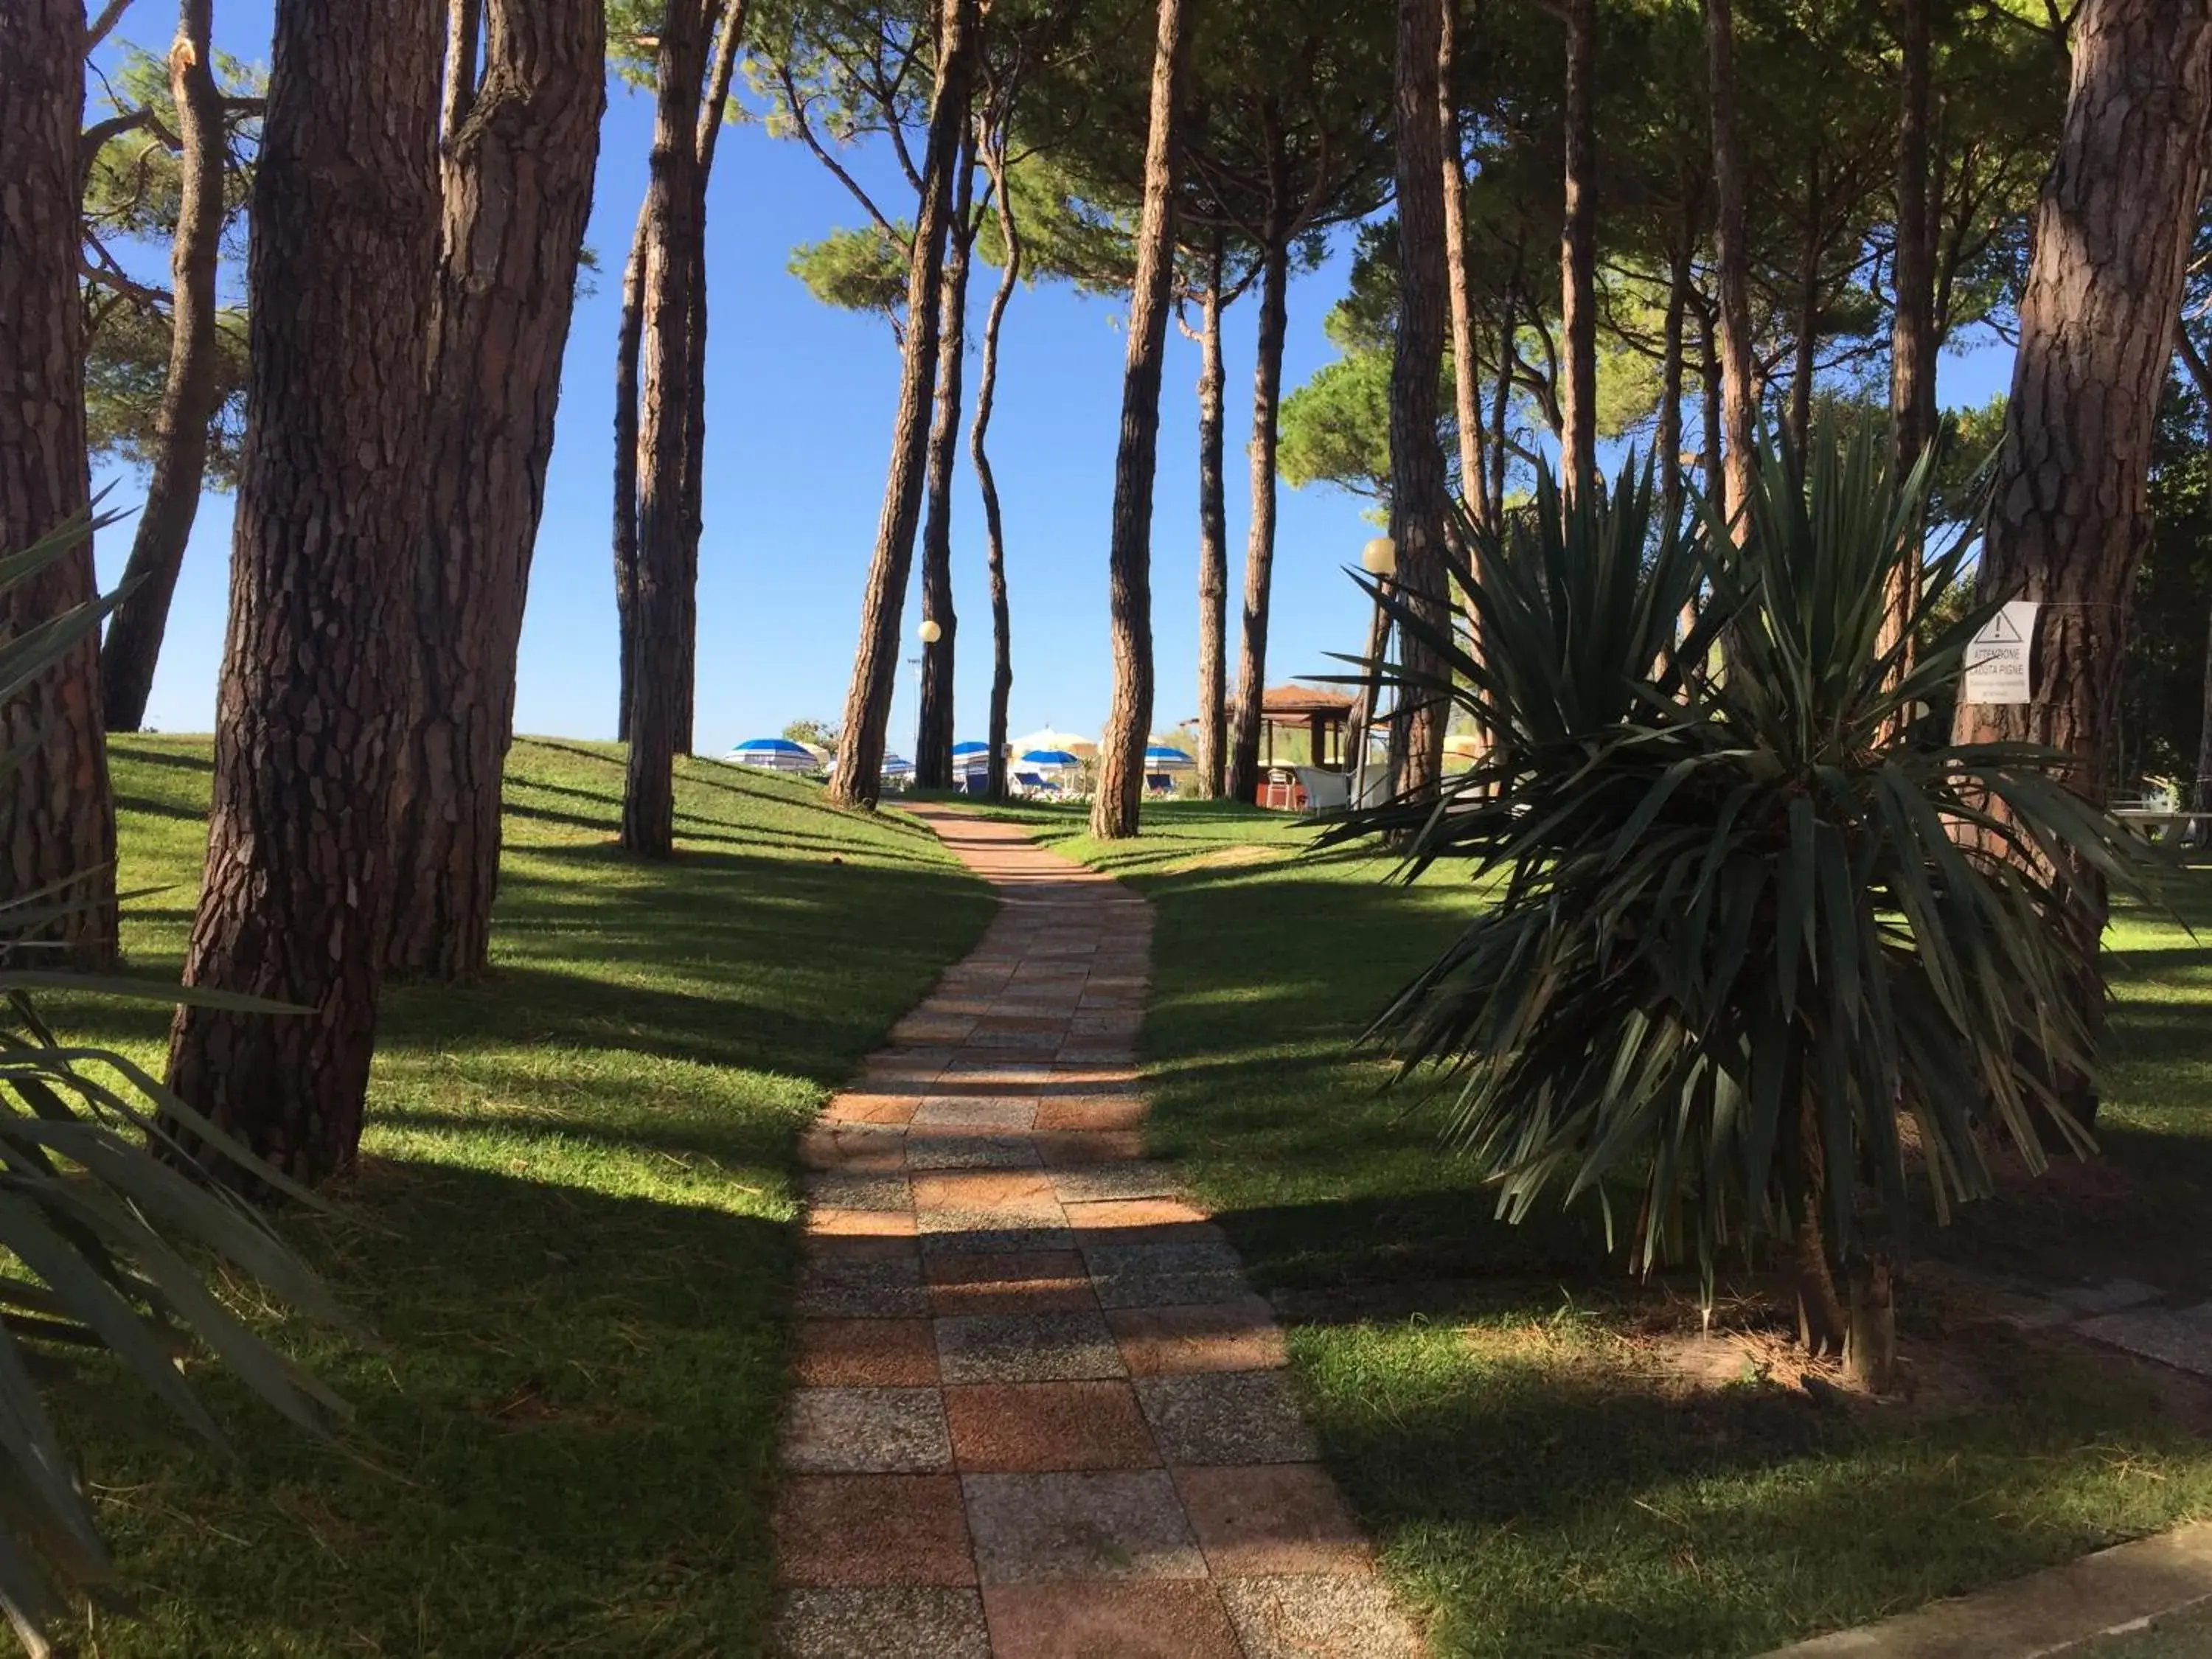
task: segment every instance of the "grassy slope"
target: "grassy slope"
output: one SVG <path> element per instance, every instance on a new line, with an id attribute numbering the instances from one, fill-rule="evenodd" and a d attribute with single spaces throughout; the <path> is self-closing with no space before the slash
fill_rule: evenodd
<path id="1" fill-rule="evenodd" d="M 234 1471 L 167 1449 L 172 1432 L 135 1395 L 81 1401 L 90 1479 L 148 1616 L 98 1622 L 100 1655 L 738 1654 L 754 1650 L 770 1588 L 763 1501 L 784 1371 L 796 1131 L 899 1013 L 981 933 L 993 904 L 911 821 L 832 813 L 811 786 L 698 762 L 680 764 L 678 860 L 654 869 L 614 855 L 621 762 L 610 747 L 524 739 L 509 767 L 507 850 L 494 981 L 466 992 L 401 988 L 387 997 L 362 1173 L 329 1216 L 293 1227 L 386 1345 L 380 1354 L 296 1332 L 297 1350 L 359 1407 L 354 1455 L 307 1443 L 211 1380 L 246 1454 Z M 127 738 L 113 750 L 123 812 L 123 885 L 164 889 L 129 906 L 125 940 L 135 967 L 174 978 L 198 872 L 210 771 L 204 739 Z M 68 1023 L 157 1060 L 167 1021 L 155 1013 L 88 1006 Z"/>
<path id="2" fill-rule="evenodd" d="M 1463 922 L 1473 899 L 1440 875 L 1413 889 L 1382 884 L 1376 861 L 1288 857 L 1297 830 L 1283 818 L 1221 808 L 1150 808 L 1142 842 L 1101 848 L 1069 817 L 1024 812 L 1061 850 L 1129 874 L 1158 901 L 1156 1005 L 1144 1035 L 1158 1149 L 1182 1160 L 1262 1278 L 1297 1315 L 1291 1346 L 1329 1455 L 1409 1594 L 1433 1613 L 1438 1653 L 1506 1656 L 1741 1655 L 2032 1568 L 2212 1509 L 2212 1455 L 2164 1409 L 2153 1380 L 2059 1345 L 1991 1338 L 1979 1352 L 1977 1408 L 1887 1408 L 1845 1418 L 1755 1379 L 1692 1397 L 1655 1365 L 1637 1330 L 1650 1306 L 1595 1261 L 1601 1240 L 1586 1218 L 1501 1227 L 1462 1169 L 1437 1157 L 1434 1110 L 1413 1092 L 1380 1094 L 1380 1069 L 1346 1055 L 1362 1019 Z M 2183 1030 L 2209 993 L 2203 956 L 2172 925 L 2133 920 L 2121 930 L 2137 964 L 2123 988 L 2108 1141 L 2115 1160 L 2136 1172 L 2212 1162 L 2212 1075 Z M 2119 1224 L 2124 1199 L 2060 1212 L 2041 1194 L 1988 1221 L 1966 1242 L 1995 1253 L 2062 1219 L 2072 1240 Z"/>

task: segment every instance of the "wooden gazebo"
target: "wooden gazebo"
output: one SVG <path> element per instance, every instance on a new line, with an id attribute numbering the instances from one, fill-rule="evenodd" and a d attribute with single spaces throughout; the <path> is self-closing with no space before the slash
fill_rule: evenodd
<path id="1" fill-rule="evenodd" d="M 1354 699 L 1348 694 L 1329 689 L 1292 683 L 1266 690 L 1261 703 L 1262 762 L 1267 765 L 1305 763 L 1339 769 L 1345 764 L 1345 737 Z M 1275 740 L 1279 728 L 1285 738 L 1279 760 Z M 1295 734 L 1302 730 L 1307 737 L 1304 745 L 1297 744 Z"/>

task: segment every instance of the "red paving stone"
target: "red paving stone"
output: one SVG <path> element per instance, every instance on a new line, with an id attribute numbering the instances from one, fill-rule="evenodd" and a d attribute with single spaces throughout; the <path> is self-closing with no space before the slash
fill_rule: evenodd
<path id="1" fill-rule="evenodd" d="M 994 1659 L 1243 1659 L 1243 1651 L 1214 1586 L 1206 1581 L 1166 1582 L 1107 1582 L 990 1586 L 983 1593 Z"/>
<path id="2" fill-rule="evenodd" d="M 1266 1659 L 1316 1652 L 1411 1659 L 1420 1645 L 1372 1573 L 1372 1554 L 1328 1475 L 1315 1462 L 1257 1462 L 1310 1443 L 1278 1375 L 1285 1349 L 1267 1303 L 1244 1293 L 1222 1234 L 1180 1194 L 1170 1168 L 1142 1161 L 1144 1103 L 1134 1055 L 1148 974 L 1150 908 L 1117 884 L 1037 848 L 1017 828 L 935 805 L 910 809 L 1002 894 L 1002 909 L 981 945 L 913 1011 L 801 1142 L 814 1191 L 902 1209 L 816 1208 L 807 1221 L 797 1362 L 774 1526 L 780 1577 L 790 1589 L 777 1634 L 792 1652 L 845 1652 L 860 1639 L 873 1659 L 928 1653 L 1002 1659 Z M 1176 1300 L 1182 1279 L 1204 1280 L 1205 1304 L 1099 1308 L 1100 1261 L 1119 1261 L 1107 1300 Z M 948 1443 L 953 1473 L 807 1474 L 804 1469 L 943 1468 Z M 1164 1468 L 1164 1443 L 1182 1458 L 1220 1457 L 1224 1467 Z M 1177 1273 L 1195 1251 L 1207 1271 Z"/>

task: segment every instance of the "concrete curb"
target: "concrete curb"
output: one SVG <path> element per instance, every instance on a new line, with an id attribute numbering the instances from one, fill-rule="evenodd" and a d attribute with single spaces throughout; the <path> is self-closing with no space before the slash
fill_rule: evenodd
<path id="1" fill-rule="evenodd" d="M 2212 1601 L 2212 1522 L 2200 1522 L 2099 1552 L 2071 1563 L 1971 1595 L 1942 1601 L 1881 1623 L 1832 1633 L 1775 1651 L 1765 1659 L 2040 1659 L 2072 1651 L 2087 1641 L 2139 1627 L 2153 1618 L 2177 1613 Z"/>

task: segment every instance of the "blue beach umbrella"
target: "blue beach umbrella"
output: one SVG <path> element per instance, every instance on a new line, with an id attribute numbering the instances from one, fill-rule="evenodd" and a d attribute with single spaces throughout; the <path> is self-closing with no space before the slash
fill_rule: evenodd
<path id="1" fill-rule="evenodd" d="M 912 762 L 896 755 L 885 754 L 880 767 L 880 775 L 884 777 L 903 777 L 912 774 L 914 768 Z"/>
<path id="2" fill-rule="evenodd" d="M 1149 772 L 1162 772 L 1195 769 L 1196 762 L 1193 757 L 1180 748 L 1170 744 L 1153 744 L 1147 747 L 1145 756 L 1145 769 Z"/>
<path id="3" fill-rule="evenodd" d="M 954 744 L 951 753 L 955 760 L 988 758 L 991 747 L 988 743 L 978 741 L 967 741 Z"/>
<path id="4" fill-rule="evenodd" d="M 1026 767 L 1037 768 L 1073 768 L 1081 764 L 1076 756 L 1064 750 L 1052 749 L 1033 749 L 1023 752 L 1019 757 L 1019 763 Z"/>
<path id="5" fill-rule="evenodd" d="M 805 772 L 817 769 L 821 763 L 817 757 L 802 744 L 781 737 L 750 739 L 735 745 L 724 758 L 731 763 L 784 771 Z"/>

